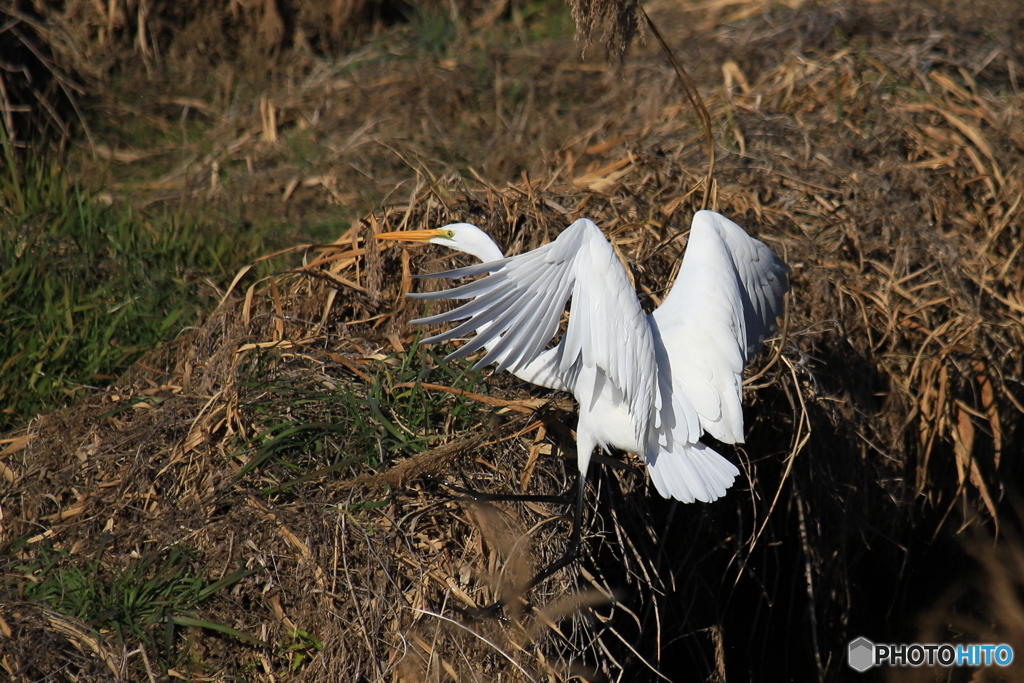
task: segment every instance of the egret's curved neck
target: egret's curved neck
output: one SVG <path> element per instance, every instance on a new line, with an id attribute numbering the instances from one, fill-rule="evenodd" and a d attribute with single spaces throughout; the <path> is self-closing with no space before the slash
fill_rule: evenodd
<path id="1" fill-rule="evenodd" d="M 476 243 L 461 247 L 464 252 L 478 259 L 484 263 L 503 259 L 504 255 L 500 248 L 492 241 L 488 240 L 487 242 Z"/>

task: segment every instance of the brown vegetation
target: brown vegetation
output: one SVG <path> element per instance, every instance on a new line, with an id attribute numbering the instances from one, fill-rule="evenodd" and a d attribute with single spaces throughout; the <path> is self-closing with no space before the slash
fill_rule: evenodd
<path id="1" fill-rule="evenodd" d="M 559 397 L 496 375 L 458 389 L 414 343 L 411 274 L 440 269 L 441 250 L 380 249 L 373 233 L 474 221 L 513 254 L 549 241 L 573 216 L 593 217 L 628 262 L 639 293 L 656 304 L 675 274 L 706 163 L 699 131 L 661 55 L 641 48 L 621 69 L 581 60 L 566 41 L 504 48 L 482 67 L 458 52 L 349 68 L 324 60 L 244 98 L 223 82 L 198 103 L 183 104 L 177 92 L 136 105 L 105 99 L 111 118 L 145 117 L 159 129 L 190 107 L 212 120 L 203 136 L 168 149 L 127 147 L 110 135 L 73 159 L 77 168 L 108 173 L 116 193 L 154 201 L 199 199 L 224 207 L 244 195 L 250 213 L 276 212 L 302 220 L 379 196 L 381 208 L 357 217 L 335 243 L 308 248 L 303 266 L 261 282 L 241 278 L 206 321 L 137 364 L 121 381 L 71 410 L 39 418 L 6 439 L 0 461 L 4 542 L 25 558 L 46 543 L 83 558 L 102 556 L 106 572 L 176 543 L 194 550 L 213 581 L 240 566 L 258 571 L 202 606 L 203 615 L 272 645 L 257 645 L 192 628 L 181 676 L 220 680 L 500 680 L 775 679 L 838 679 L 845 671 L 845 643 L 861 634 L 881 643 L 962 637 L 1020 642 L 1020 544 L 1005 517 L 1021 471 L 1024 355 L 1024 141 L 1019 84 L 1024 16 L 1010 4 L 809 3 L 795 8 L 750 2 L 651 11 L 697 82 L 715 125 L 718 158 L 712 205 L 770 244 L 793 268 L 786 334 L 755 362 L 746 403 L 747 444 L 725 450 L 744 473 L 726 499 L 712 505 L 677 506 L 651 495 L 637 467 L 593 467 L 586 532 L 587 558 L 533 591 L 534 611 L 514 611 L 510 621 L 466 621 L 465 612 L 511 589 L 566 541 L 556 505 L 471 506 L 450 498 L 421 472 L 497 491 L 557 492 L 565 487 L 571 408 Z M 156 678 L 143 647 L 36 604 L 10 603 L 0 608 L 0 666 L 17 680 Z M 395 407 L 414 389 L 446 416 L 409 430 Z M 359 441 L 340 395 L 351 395 L 379 435 L 374 449 Z M 311 442 L 277 443 L 270 428 L 291 421 L 320 430 Z M 128 179 L 133 165 L 165 154 L 176 162 L 146 183 Z M 258 40 L 261 3 L 241 3 Z M 315 153 L 294 155 L 297 140 L 310 140 Z M 965 586 L 990 600 L 961 600 Z"/>

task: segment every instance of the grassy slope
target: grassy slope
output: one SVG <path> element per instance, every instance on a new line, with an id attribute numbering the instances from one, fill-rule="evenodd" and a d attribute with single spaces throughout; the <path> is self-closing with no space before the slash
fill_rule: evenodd
<path id="1" fill-rule="evenodd" d="M 0 319 L 4 320 L 0 343 L 0 431 L 11 430 L 40 413 L 71 404 L 78 397 L 117 378 L 138 358 L 199 320 L 240 267 L 265 252 L 267 239 L 257 232 L 238 234 L 230 225 L 212 224 L 201 217 L 165 209 L 143 215 L 124 205 L 112 207 L 71 179 L 47 153 L 16 153 L 5 141 L 3 174 L 0 181 Z"/>
<path id="2" fill-rule="evenodd" d="M 972 76 L 993 48 L 968 16 L 883 6 L 861 13 L 822 5 L 788 11 L 753 5 L 710 17 L 678 37 L 721 126 L 719 203 L 790 252 L 798 298 L 784 362 L 752 396 L 747 450 L 735 452 L 752 480 L 723 506 L 671 508 L 649 498 L 628 474 L 597 472 L 590 572 L 600 587 L 625 588 L 622 609 L 600 606 L 604 641 L 593 641 L 586 619 L 564 621 L 564 640 L 533 624 L 480 627 L 505 655 L 536 672 L 565 677 L 572 658 L 614 674 L 648 675 L 615 633 L 673 678 L 682 670 L 755 677 L 780 669 L 798 678 L 841 677 L 844 639 L 862 633 L 879 640 L 916 638 L 916 616 L 955 575 L 969 578 L 972 565 L 947 524 L 991 514 L 1018 468 L 1019 336 L 1019 231 L 1013 211 L 1021 140 L 1007 52 Z M 449 504 L 408 480 L 416 471 L 459 472 L 478 486 L 517 487 L 529 454 L 564 453 L 564 415 L 518 418 L 507 402 L 531 397 L 496 376 L 484 383 L 410 349 L 409 310 L 396 303 L 406 273 L 435 269 L 430 255 L 376 254 L 351 232 L 330 271 L 363 289 L 342 284 L 335 298 L 321 279 L 281 278 L 212 316 L 208 323 L 79 408 L 44 421 L 32 442 L 6 460 L 18 499 L 5 589 L 25 603 L 2 613 L 20 636 L 16 662 L 50 662 L 100 679 L 116 658 L 142 677 L 146 669 L 248 679 L 374 676 L 386 671 L 411 680 L 515 672 L 497 650 L 413 610 L 455 615 L 450 605 L 487 599 L 487 572 L 496 554 L 527 559 L 507 518 Z M 157 145 L 144 181 L 132 178 L 141 160 L 111 165 L 112 191 L 158 203 L 192 195 L 246 224 L 274 231 L 343 209 L 350 217 L 385 195 L 399 208 L 374 216 L 390 226 L 424 227 L 455 218 L 479 220 L 513 249 L 530 248 L 564 220 L 550 204 L 585 208 L 619 239 L 641 285 L 656 293 L 669 276 L 677 245 L 653 249 L 695 206 L 684 194 L 704 163 L 659 59 L 643 53 L 624 75 L 576 58 L 571 44 L 516 40 L 488 53 L 474 36 L 416 44 L 399 31 L 362 53 L 363 64 L 318 63 L 262 97 L 239 87 L 202 129 Z M 933 616 L 931 637 L 1011 638 L 1015 599 L 1004 589 L 1003 608 L 974 621 L 979 600 Z M 535 553 L 555 553 L 562 535 L 550 515 L 514 509 L 509 518 L 541 533 Z M 383 472 L 403 495 L 351 491 L 349 481 L 397 463 L 410 472 Z M 493 184 L 519 178 L 515 190 L 459 195 L 470 165 Z M 565 186 L 572 177 L 593 188 L 624 158 L 627 175 L 604 196 Z M 199 608 L 206 623 L 267 639 L 264 649 L 184 622 Z M 172 132 L 184 109 L 154 99 L 142 113 Z M 562 461 L 542 458 L 533 480 L 557 489 Z M 134 582 L 143 576 L 149 602 L 136 611 L 120 606 Z M 406 385 L 415 380 L 471 390 L 472 399 Z M 150 663 L 119 655 L 120 639 L 146 646 Z M 987 555 L 973 550 L 991 568 L 1015 556 L 1012 546 Z M 576 587 L 573 573 L 537 597 L 543 601 Z M 990 573 L 989 584 L 1013 588 L 1019 575 Z M 40 661 L 31 640 L 61 642 Z M 91 591 L 105 597 L 86 606 L 65 597 Z M 272 132 L 261 120 L 265 100 L 279 117 Z M 225 586 L 239 564 L 260 572 Z M 457 454 L 430 448 L 463 435 Z M 261 352 L 253 343 L 292 345 Z M 726 72 L 733 88 L 714 86 Z"/>

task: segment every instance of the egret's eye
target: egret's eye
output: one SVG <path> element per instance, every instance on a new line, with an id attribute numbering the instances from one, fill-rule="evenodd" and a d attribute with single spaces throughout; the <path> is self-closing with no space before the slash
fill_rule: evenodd
<path id="1" fill-rule="evenodd" d="M 449 239 L 454 239 L 455 235 L 454 231 L 452 230 L 447 230 L 446 233 L 446 237 Z"/>

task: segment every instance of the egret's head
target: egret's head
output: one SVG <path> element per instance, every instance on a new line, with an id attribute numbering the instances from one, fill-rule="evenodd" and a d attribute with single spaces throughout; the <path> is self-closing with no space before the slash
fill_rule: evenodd
<path id="1" fill-rule="evenodd" d="M 475 256 L 483 262 L 487 262 L 502 259 L 503 255 L 501 251 L 489 236 L 477 227 L 467 223 L 453 223 L 437 229 L 407 231 L 383 233 L 376 235 L 376 239 L 437 244 Z"/>

